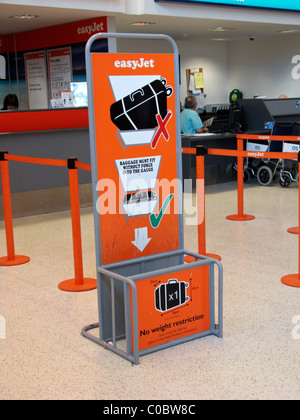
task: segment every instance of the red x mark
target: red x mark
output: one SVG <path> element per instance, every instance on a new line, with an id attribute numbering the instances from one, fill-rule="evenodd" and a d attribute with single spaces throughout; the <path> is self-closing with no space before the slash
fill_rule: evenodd
<path id="1" fill-rule="evenodd" d="M 165 138 L 167 142 L 168 141 L 170 136 L 166 128 L 166 126 L 168 122 L 172 115 L 172 112 L 168 112 L 163 121 L 161 117 L 158 113 L 156 116 L 156 117 L 158 124 L 158 128 L 154 137 L 152 141 L 151 146 L 153 149 L 155 148 L 162 133 Z"/>

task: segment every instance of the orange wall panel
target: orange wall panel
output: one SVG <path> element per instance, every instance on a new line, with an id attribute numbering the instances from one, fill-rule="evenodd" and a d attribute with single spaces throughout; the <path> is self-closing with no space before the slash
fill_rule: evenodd
<path id="1" fill-rule="evenodd" d="M 88 128 L 88 108 L 83 109 L 68 109 L 54 110 L 26 111 L 25 112 L 19 111 L 15 112 L 9 111 L 0 112 L 0 133 L 20 132 L 37 131 L 79 128 Z"/>

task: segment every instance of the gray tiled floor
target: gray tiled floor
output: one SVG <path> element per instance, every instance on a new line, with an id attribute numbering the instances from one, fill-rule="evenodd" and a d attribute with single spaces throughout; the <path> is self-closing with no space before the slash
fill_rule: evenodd
<path id="1" fill-rule="evenodd" d="M 235 183 L 206 187 L 206 225 L 207 251 L 221 255 L 224 272 L 224 339 L 210 336 L 141 357 L 139 365 L 135 366 L 81 336 L 81 327 L 98 320 L 97 290 L 75 293 L 60 291 L 58 284 L 74 275 L 70 214 L 66 212 L 16 219 L 14 225 L 16 253 L 30 255 L 31 260 L 28 264 L 12 267 L 0 267 L 0 314 L 2 322 L 2 333 L 0 340 L 0 399 L 193 399 L 300 399 L 300 329 L 292 321 L 300 317 L 300 289 L 282 285 L 281 276 L 298 272 L 298 235 L 287 234 L 287 228 L 298 225 L 298 189 L 296 184 L 284 189 L 277 184 L 263 188 L 254 181 L 245 188 L 245 213 L 256 215 L 254 221 L 236 222 L 227 220 L 226 216 L 237 212 Z M 86 277 L 96 277 L 92 209 L 83 209 L 81 215 L 84 273 Z M 185 225 L 185 248 L 197 252 L 197 231 L 195 226 Z M 0 255 L 6 255 L 4 223 L 0 222 Z M 5 337 L 3 330 L 5 320 Z"/>

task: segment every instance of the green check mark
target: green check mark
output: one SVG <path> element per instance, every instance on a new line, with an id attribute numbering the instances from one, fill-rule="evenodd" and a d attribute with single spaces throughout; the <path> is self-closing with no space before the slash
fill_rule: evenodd
<path id="1" fill-rule="evenodd" d="M 157 228 L 159 225 L 166 210 L 168 206 L 174 195 L 175 194 L 170 194 L 165 200 L 157 216 L 153 213 L 150 216 L 150 222 L 153 228 Z"/>

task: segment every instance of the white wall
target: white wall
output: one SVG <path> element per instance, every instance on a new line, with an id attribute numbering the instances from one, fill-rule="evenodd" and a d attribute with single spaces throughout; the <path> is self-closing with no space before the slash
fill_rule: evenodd
<path id="1" fill-rule="evenodd" d="M 205 88 L 208 104 L 228 102 L 229 94 L 232 89 L 237 88 L 243 91 L 245 98 L 250 98 L 256 95 L 265 95 L 270 98 L 278 97 L 281 93 L 293 97 L 300 96 L 299 81 L 292 78 L 292 70 L 295 65 L 291 62 L 293 57 L 300 54 L 300 36 L 294 35 L 258 39 L 252 42 L 248 41 L 233 42 L 181 41 L 178 44 L 181 60 L 181 81 L 180 95 L 182 103 L 187 93 L 185 69 L 196 66 L 203 67 Z M 0 3 L 50 6 L 60 8 L 67 8 L 91 10 L 97 10 L 102 13 L 130 13 L 143 16 L 144 14 L 214 19 L 229 19 L 233 21 L 263 22 L 272 23 L 290 24 L 299 25 L 299 15 L 295 13 L 261 10 L 240 8 L 190 4 L 154 2 L 154 0 L 87 0 L 83 2 L 79 0 L 43 0 L 4 0 Z M 145 44 L 141 45 L 141 41 L 133 42 L 118 40 L 118 51 L 145 52 Z M 147 51 L 159 52 L 156 47 L 147 45 Z M 162 47 L 161 51 L 166 51 Z"/>
<path id="2" fill-rule="evenodd" d="M 269 98 L 277 98 L 280 94 L 285 94 L 289 97 L 300 97 L 300 79 L 295 80 L 292 76 L 292 72 L 297 63 L 292 63 L 293 56 L 300 55 L 300 39 L 299 35 L 290 35 L 260 39 L 252 41 L 234 42 L 228 44 L 229 81 L 228 85 L 229 89 L 237 88 L 243 91 L 244 98 L 251 98 L 256 95 L 265 95 Z M 297 69 L 294 69 L 295 74 Z"/>
<path id="3" fill-rule="evenodd" d="M 229 75 L 227 43 L 221 42 L 206 42 L 180 41 L 178 45 L 180 55 L 181 69 L 181 82 L 180 95 L 182 103 L 184 103 L 184 99 L 187 94 L 186 68 L 203 67 L 204 87 L 204 91 L 207 96 L 207 104 L 225 103 L 228 102 L 229 95 L 228 90 L 228 81 Z"/>
<path id="4" fill-rule="evenodd" d="M 186 68 L 202 67 L 204 76 L 204 90 L 207 95 L 207 104 L 223 103 L 227 103 L 229 98 L 228 83 L 229 76 L 228 71 L 228 58 L 227 43 L 219 42 L 205 42 L 181 41 L 177 43 L 180 55 L 181 73 L 180 100 L 183 104 L 187 93 Z M 120 39 L 117 42 L 117 52 L 170 52 L 171 50 L 167 43 L 159 41 L 132 40 Z"/>
<path id="5" fill-rule="evenodd" d="M 180 41 L 177 43 L 180 55 L 181 69 L 181 79 L 180 96 L 182 104 L 187 93 L 186 68 L 203 67 L 205 91 L 208 104 L 225 103 L 229 101 L 229 93 L 236 88 L 242 91 L 245 98 L 252 98 L 258 95 L 264 95 L 268 98 L 277 98 L 281 93 L 291 97 L 300 97 L 300 71 L 295 68 L 300 61 L 300 35 L 288 35 L 282 36 L 235 42 Z M 149 45 L 142 41 L 137 41 L 118 40 L 118 52 L 166 52 L 166 45 L 151 41 Z M 292 78 L 292 71 L 294 71 L 294 77 L 299 77 L 299 79 Z M 298 55 L 295 59 L 293 64 L 292 59 Z"/>
<path id="6" fill-rule="evenodd" d="M 229 93 L 236 88 L 241 90 L 245 98 L 252 98 L 258 95 L 264 95 L 268 98 L 277 98 L 281 93 L 291 97 L 300 97 L 300 68 L 297 73 L 296 63 L 300 63 L 300 35 L 290 35 L 235 42 L 221 42 L 181 41 L 177 43 L 180 55 L 181 71 L 181 79 L 180 96 L 182 104 L 187 93 L 186 68 L 203 67 L 205 91 L 208 104 L 225 103 L 229 101 Z M 149 45 L 139 40 L 134 41 L 118 40 L 118 52 L 168 52 L 166 45 L 151 41 Z M 299 77 L 296 79 L 292 77 L 292 71 L 295 77 Z"/>

